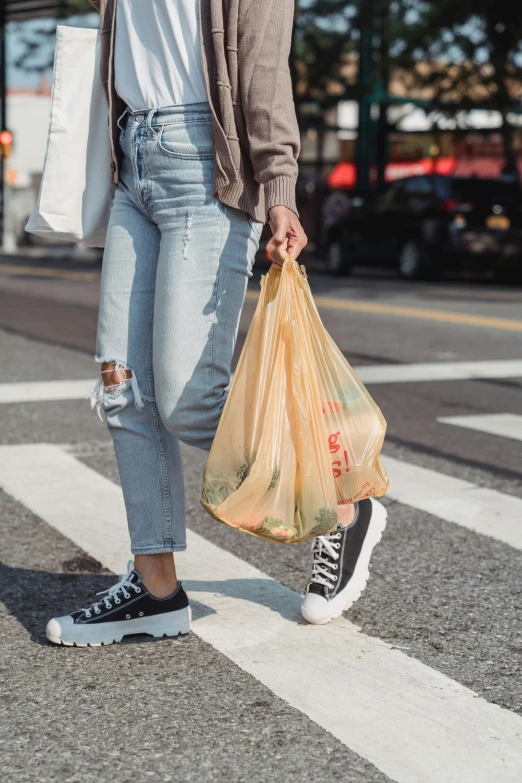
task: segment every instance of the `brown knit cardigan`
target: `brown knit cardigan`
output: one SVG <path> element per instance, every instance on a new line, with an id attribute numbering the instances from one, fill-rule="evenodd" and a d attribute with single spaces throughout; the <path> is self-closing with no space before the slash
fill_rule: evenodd
<path id="1" fill-rule="evenodd" d="M 227 205 L 247 211 L 253 218 L 265 222 L 269 208 L 282 204 L 296 212 L 295 189 L 300 139 L 295 113 L 288 62 L 293 24 L 294 0 L 199 0 L 201 27 L 201 47 L 208 97 L 212 111 L 215 170 L 214 181 L 214 195 Z M 117 0 L 90 0 L 101 13 L 101 71 L 109 102 L 109 121 L 111 132 L 112 181 L 116 184 L 119 177 L 120 153 L 117 119 L 125 107 L 115 92 L 113 59 Z M 154 2 L 154 0 L 136 0 L 136 2 Z"/>

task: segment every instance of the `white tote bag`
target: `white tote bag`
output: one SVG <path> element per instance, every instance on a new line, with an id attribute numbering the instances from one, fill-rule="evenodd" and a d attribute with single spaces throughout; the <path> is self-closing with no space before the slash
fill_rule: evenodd
<path id="1" fill-rule="evenodd" d="M 83 241 L 87 246 L 104 247 L 110 210 L 115 188 L 110 181 L 110 145 L 108 121 L 108 106 L 101 80 L 99 65 L 99 35 L 97 30 L 64 26 L 58 26 L 57 31 L 49 131 L 44 167 L 38 201 L 26 227 L 26 231 L 57 241 Z"/>

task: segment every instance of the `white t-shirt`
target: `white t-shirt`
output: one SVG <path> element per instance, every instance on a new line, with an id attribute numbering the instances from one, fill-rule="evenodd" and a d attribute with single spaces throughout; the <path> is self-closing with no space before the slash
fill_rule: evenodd
<path id="1" fill-rule="evenodd" d="M 114 63 L 116 92 L 132 111 L 138 110 L 204 102 L 208 101 L 200 47 L 198 0 L 118 0 L 116 20 Z"/>

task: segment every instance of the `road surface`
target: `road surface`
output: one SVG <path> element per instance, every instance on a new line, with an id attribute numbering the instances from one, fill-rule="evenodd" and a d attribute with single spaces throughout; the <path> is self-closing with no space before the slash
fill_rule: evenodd
<path id="1" fill-rule="evenodd" d="M 280 547 L 228 529 L 207 517 L 198 502 L 204 454 L 184 447 L 190 549 L 177 562 L 194 607 L 193 634 L 179 640 L 132 640 L 107 648 L 57 648 L 45 642 L 45 620 L 82 606 L 115 580 L 111 572 L 125 567 L 127 541 L 118 476 L 110 438 L 84 398 L 98 375 L 93 360 L 99 285 L 99 267 L 0 260 L 0 602 L 2 641 L 0 648 L 2 778 L 8 783 L 120 783 L 148 780 L 182 783 L 272 783 L 352 783 L 513 783 L 522 779 L 522 290 L 468 282 L 408 284 L 378 272 L 335 281 L 316 271 L 309 279 L 325 324 L 388 418 L 385 459 L 391 478 L 387 534 L 375 552 L 367 591 L 346 616 L 323 628 L 305 626 L 298 617 L 299 598 L 310 571 L 310 546 Z M 240 330 L 238 354 L 255 306 L 260 277 L 257 273 L 251 281 Z"/>

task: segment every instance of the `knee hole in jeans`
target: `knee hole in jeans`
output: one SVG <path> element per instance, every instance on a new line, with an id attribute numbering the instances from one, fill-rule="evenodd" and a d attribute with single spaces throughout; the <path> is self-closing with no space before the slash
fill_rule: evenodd
<path id="1" fill-rule="evenodd" d="M 97 360 L 101 363 L 101 378 L 97 383 L 91 395 L 91 407 L 97 409 L 99 417 L 102 418 L 101 413 L 101 409 L 103 405 L 125 391 L 130 387 L 132 391 L 136 408 L 140 411 L 144 406 L 144 399 L 141 392 L 134 372 L 123 362 L 117 360 L 101 358 Z"/>
<path id="2" fill-rule="evenodd" d="M 132 371 L 119 362 L 103 362 L 101 370 L 102 380 L 107 394 L 115 394 L 125 389 L 132 377 Z"/>

